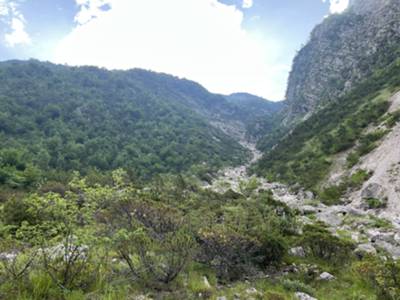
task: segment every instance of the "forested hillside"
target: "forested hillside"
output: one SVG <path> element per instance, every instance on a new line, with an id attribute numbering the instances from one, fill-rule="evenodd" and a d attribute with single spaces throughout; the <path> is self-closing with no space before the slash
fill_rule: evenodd
<path id="1" fill-rule="evenodd" d="M 15 187 L 32 185 L 42 177 L 63 180 L 73 171 L 79 171 L 84 174 L 109 171 L 121 167 L 125 168 L 134 177 L 149 179 L 155 174 L 186 171 L 193 167 L 195 172 L 215 170 L 225 165 L 242 163 L 247 157 L 246 151 L 238 142 L 210 124 L 211 120 L 251 122 L 251 111 L 242 113 L 239 107 L 227 102 L 223 96 L 213 95 L 196 83 L 167 75 L 138 70 L 126 71 L 109 71 L 92 67 L 73 68 L 34 61 L 11 61 L 0 63 L 0 103 L 2 108 L 0 114 L 1 156 L 0 183 Z"/>

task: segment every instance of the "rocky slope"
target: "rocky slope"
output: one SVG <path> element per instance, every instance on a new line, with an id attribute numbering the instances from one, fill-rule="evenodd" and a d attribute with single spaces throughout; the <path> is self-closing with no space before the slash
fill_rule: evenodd
<path id="1" fill-rule="evenodd" d="M 309 41 L 299 52 L 294 61 L 288 84 L 287 94 L 288 106 L 286 123 L 292 122 L 292 120 L 307 116 L 328 102 L 333 101 L 347 92 L 356 84 L 379 68 L 386 66 L 399 56 L 400 36 L 400 0 L 353 0 L 348 10 L 341 14 L 333 15 L 327 18 L 313 30 Z"/>

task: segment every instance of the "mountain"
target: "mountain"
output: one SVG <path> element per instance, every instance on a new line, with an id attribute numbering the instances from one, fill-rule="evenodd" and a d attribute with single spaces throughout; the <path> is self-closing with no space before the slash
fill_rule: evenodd
<path id="1" fill-rule="evenodd" d="M 107 171 L 122 167 L 130 170 L 133 175 L 145 179 L 161 173 L 186 171 L 197 165 L 197 169 L 218 169 L 224 165 L 239 164 L 247 158 L 247 151 L 232 137 L 223 132 L 215 123 L 232 123 L 241 125 L 251 121 L 251 109 L 245 112 L 240 111 L 248 104 L 232 105 L 224 96 L 211 94 L 199 84 L 167 75 L 142 70 L 110 71 L 93 67 L 70 67 L 32 61 L 8 61 L 0 64 L 0 131 L 1 163 L 0 182 L 15 186 L 29 184 L 32 180 L 28 177 L 40 172 L 45 173 L 47 177 L 60 177 L 61 172 L 76 170 L 86 173 L 92 170 Z M 269 106 L 262 113 L 272 114 L 276 110 Z"/>
<path id="2" fill-rule="evenodd" d="M 318 187 L 330 171 L 334 163 L 336 155 L 353 149 L 359 155 L 363 155 L 372 150 L 376 142 L 388 133 L 397 121 L 397 112 L 390 111 L 392 95 L 400 90 L 400 59 L 398 59 L 389 66 L 376 72 L 374 75 L 355 86 L 350 92 L 330 103 L 313 114 L 307 119 L 300 122 L 284 136 L 280 138 L 273 148 L 267 151 L 257 166 L 258 173 L 274 180 L 289 183 L 293 185 L 298 184 L 309 189 Z M 348 151 L 344 159 L 350 161 L 355 157 Z"/>
<path id="3" fill-rule="evenodd" d="M 255 118 L 263 117 L 267 116 L 271 116 L 281 111 L 284 107 L 284 101 L 273 102 L 260 97 L 256 96 L 246 93 L 236 93 L 225 97 L 227 101 L 240 109 L 240 111 L 243 115 L 242 119 L 246 120 L 250 122 Z"/>
<path id="4" fill-rule="evenodd" d="M 352 90 L 359 82 L 372 75 L 376 69 L 384 68 L 394 61 L 400 54 L 400 0 L 353 0 L 345 13 L 333 15 L 327 18 L 313 30 L 309 41 L 299 52 L 294 60 L 292 70 L 290 74 L 286 96 L 288 103 L 288 109 L 285 122 L 290 123 L 297 119 L 309 116 L 318 109 L 330 102 L 334 101 Z"/>
<path id="5" fill-rule="evenodd" d="M 373 150 L 392 128 L 397 113 L 391 109 L 394 95 L 400 88 L 400 0 L 375 1 L 371 0 L 354 0 L 344 13 L 330 16 L 313 30 L 310 40 L 299 52 L 294 60 L 287 88 L 287 106 L 282 113 L 274 115 L 276 119 L 269 133 L 259 140 L 258 147 L 266 153 L 256 167 L 257 172 L 272 179 L 298 185 L 321 192 L 326 184 L 325 180 L 337 165 L 338 156 L 351 167 L 357 164 L 359 158 Z"/>

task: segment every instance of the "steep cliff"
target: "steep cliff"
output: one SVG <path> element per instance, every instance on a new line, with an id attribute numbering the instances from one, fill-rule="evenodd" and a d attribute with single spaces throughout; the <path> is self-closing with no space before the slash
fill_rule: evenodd
<path id="1" fill-rule="evenodd" d="M 327 18 L 313 30 L 309 41 L 299 52 L 294 60 L 287 91 L 288 108 L 287 112 L 286 123 L 290 123 L 299 118 L 308 116 L 325 104 L 339 98 L 349 91 L 358 83 L 370 75 L 377 69 L 388 65 L 400 56 L 400 0 L 352 0 L 349 9 L 341 14 L 336 14 Z"/>

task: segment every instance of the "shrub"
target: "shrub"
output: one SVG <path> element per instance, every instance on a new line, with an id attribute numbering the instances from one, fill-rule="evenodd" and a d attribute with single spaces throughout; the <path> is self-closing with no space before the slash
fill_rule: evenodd
<path id="1" fill-rule="evenodd" d="M 390 114 L 389 113 L 389 117 L 386 122 L 386 123 L 388 127 L 394 127 L 397 123 L 398 122 L 400 121 L 400 110 L 398 110 L 394 112 Z"/>
<path id="2" fill-rule="evenodd" d="M 356 152 L 352 151 L 354 152 L 352 152 L 348 155 L 346 159 L 347 161 L 347 166 L 348 168 L 352 168 L 354 166 L 358 163 L 360 159 L 360 155 Z"/>
<path id="3" fill-rule="evenodd" d="M 345 190 L 345 186 L 341 184 L 342 185 L 335 186 L 331 186 L 324 189 L 320 195 L 321 201 L 323 203 L 327 205 L 337 205 L 341 203 L 340 197 L 341 198 Z"/>
<path id="4" fill-rule="evenodd" d="M 376 293 L 378 299 L 396 300 L 400 298 L 400 263 L 388 257 L 382 258 L 371 256 L 356 264 L 354 268 L 360 274 L 361 278 L 370 284 L 374 289 Z"/>
<path id="5" fill-rule="evenodd" d="M 263 266 L 267 266 L 280 263 L 287 252 L 287 245 L 285 241 L 281 236 L 270 235 L 265 237 L 260 248 L 259 255 L 262 259 L 261 264 Z"/>
<path id="6" fill-rule="evenodd" d="M 163 288 L 175 279 L 186 266 L 191 257 L 194 246 L 193 238 L 184 230 L 169 233 L 161 237 L 151 237 L 149 233 L 143 228 L 139 228 L 134 231 L 129 231 L 122 229 L 115 234 L 114 241 L 115 250 L 126 263 L 133 278 L 148 286 L 155 288 Z"/>
<path id="7" fill-rule="evenodd" d="M 373 209 L 378 209 L 387 207 L 387 198 L 386 200 L 382 200 L 374 198 L 369 198 L 365 200 L 368 206 L 368 208 Z"/>
<path id="8" fill-rule="evenodd" d="M 11 198 L 5 202 L 3 209 L 3 213 L 2 218 L 5 224 L 10 225 L 20 226 L 21 225 L 23 221 L 32 221 L 32 216 L 29 212 L 28 210 L 29 206 L 25 199 L 23 199 L 19 197 L 15 198 Z"/>
<path id="9" fill-rule="evenodd" d="M 348 241 L 344 240 L 332 235 L 327 229 L 321 226 L 317 225 L 306 225 L 304 228 L 304 234 L 302 240 L 302 246 L 306 249 L 306 253 L 308 253 L 317 258 L 327 260 L 334 264 L 340 263 L 341 264 L 347 261 L 351 258 L 351 253 L 353 249 L 353 244 Z"/>
<path id="10" fill-rule="evenodd" d="M 199 241 L 202 252 L 202 257 L 205 262 L 214 268 L 219 278 L 227 280 L 234 280 L 242 278 L 245 275 L 253 268 L 253 263 L 262 246 L 259 241 L 253 238 L 226 228 L 220 224 L 210 229 L 202 229 L 199 233 Z"/>
<path id="11" fill-rule="evenodd" d="M 294 280 L 286 279 L 282 281 L 282 284 L 285 289 L 292 292 L 302 292 L 310 295 L 314 295 L 315 294 L 315 290 L 313 288 L 306 284 L 298 280 Z"/>

